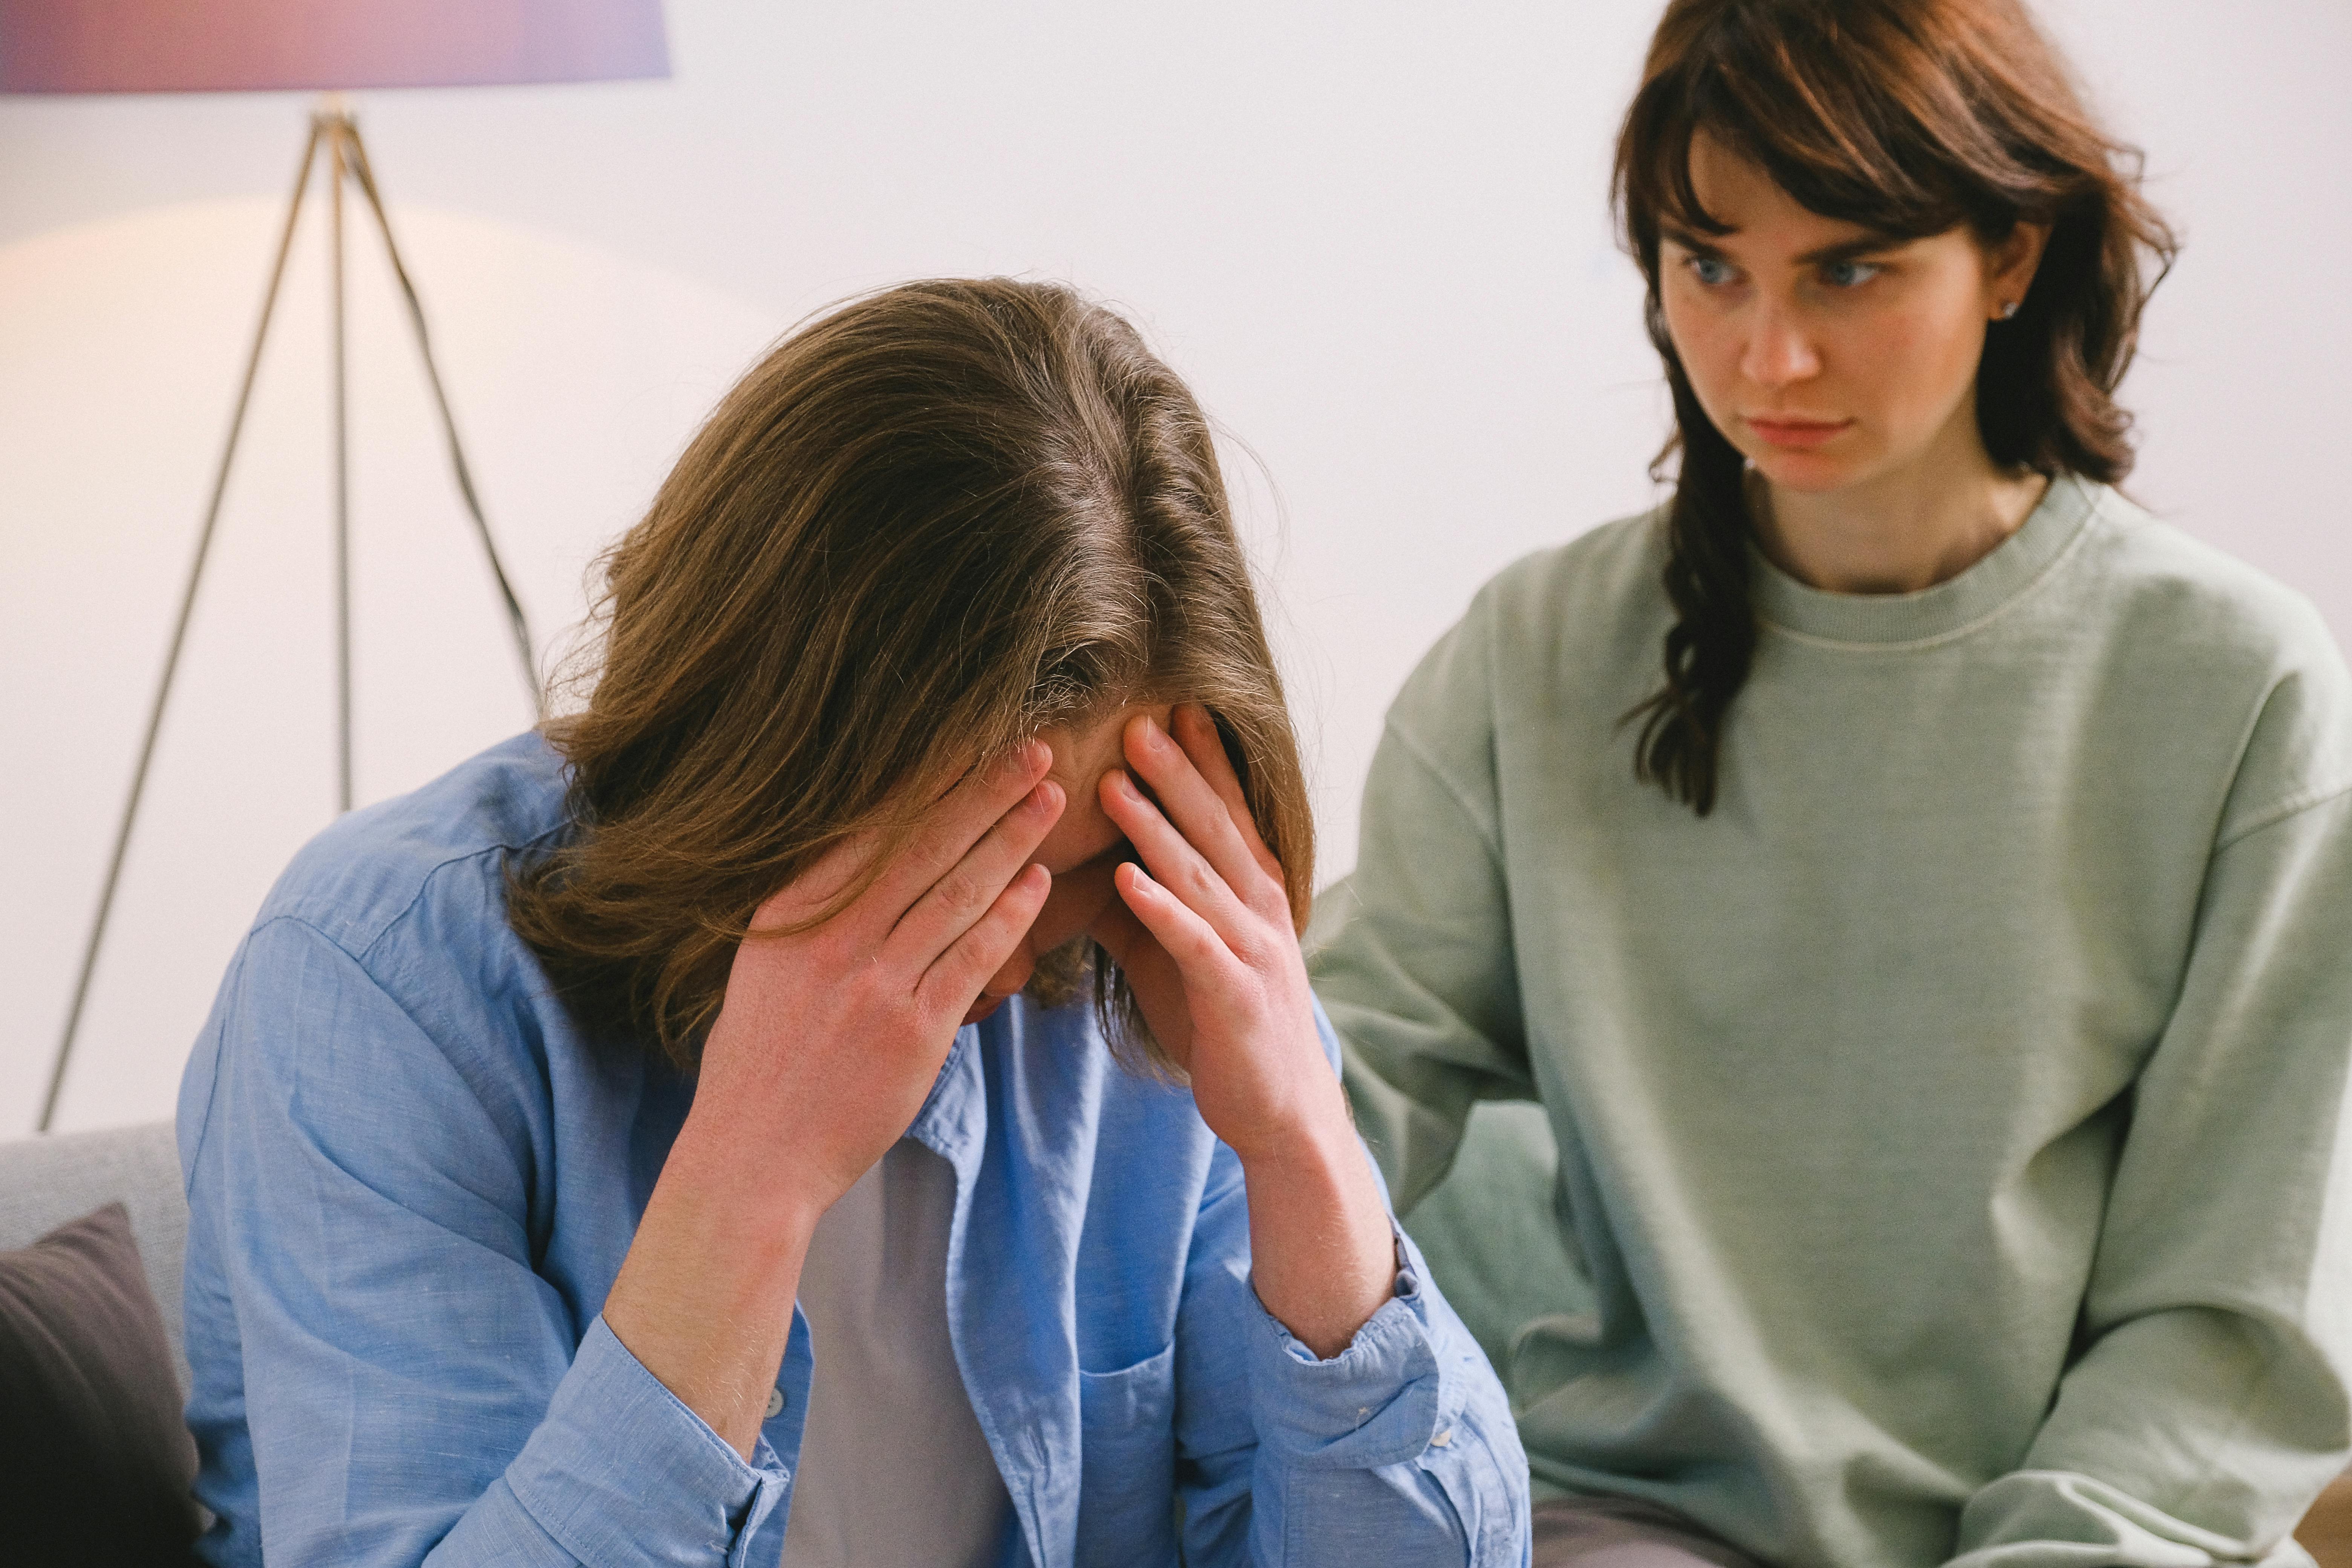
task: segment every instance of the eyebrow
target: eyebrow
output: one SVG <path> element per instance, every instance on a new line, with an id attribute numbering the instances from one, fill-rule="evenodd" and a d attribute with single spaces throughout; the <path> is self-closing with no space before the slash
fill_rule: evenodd
<path id="1" fill-rule="evenodd" d="M 1893 248 L 1910 243 L 1909 238 L 1891 234 L 1876 233 L 1814 248 L 1795 258 L 1798 265 L 1821 266 L 1851 259 L 1863 255 Z M 1660 237 L 1696 255 L 1719 258 L 1724 254 L 1717 245 L 1673 225 L 1661 225 Z M 1727 230 L 1725 237 L 1737 231 Z"/>

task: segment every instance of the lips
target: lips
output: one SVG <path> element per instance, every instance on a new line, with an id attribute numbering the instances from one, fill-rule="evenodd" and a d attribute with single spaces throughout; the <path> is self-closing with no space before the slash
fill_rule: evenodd
<path id="1" fill-rule="evenodd" d="M 1808 449 L 1822 446 L 1852 426 L 1853 420 L 1828 421 L 1792 417 L 1745 416 L 1745 424 L 1768 444 L 1780 448 Z"/>

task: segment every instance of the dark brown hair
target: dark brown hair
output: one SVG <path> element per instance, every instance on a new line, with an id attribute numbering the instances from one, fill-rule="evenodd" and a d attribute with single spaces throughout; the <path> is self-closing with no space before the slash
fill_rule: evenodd
<path id="1" fill-rule="evenodd" d="M 1996 465 L 2116 482 L 2130 468 L 2129 417 L 2112 398 L 2133 354 L 2140 312 L 2177 249 L 2171 231 L 2139 193 L 2139 154 L 2108 138 L 2088 114 L 2062 59 L 2018 0 L 1671 0 L 1660 23 L 1617 144 L 1612 191 L 1623 238 L 1647 279 L 1646 328 L 1664 363 L 1677 427 L 1653 468 L 1661 480 L 1675 464 L 1664 585 L 1677 619 L 1664 637 L 1663 686 L 1626 717 L 1641 720 L 1634 771 L 1706 816 L 1713 806 L 1727 715 L 1751 667 L 1757 636 L 1743 457 L 1704 414 L 1668 334 L 1659 289 L 1662 222 L 1706 235 L 1728 232 L 1701 206 L 1692 183 L 1691 145 L 1699 134 L 1760 168 L 1804 208 L 1897 238 L 1929 237 L 1966 226 L 1984 245 L 2000 243 L 2022 221 L 2051 226 L 2043 258 L 2017 316 L 1992 328 L 1979 368 L 1975 408 L 1983 442 Z"/>
<path id="2" fill-rule="evenodd" d="M 920 804 L 975 762 L 1049 727 L 1085 724 L 1134 700 L 1199 701 L 1214 716 L 1302 925 L 1312 889 L 1312 826 L 1299 759 L 1205 417 L 1187 388 L 1113 312 L 1057 285 L 988 279 L 915 282 L 860 299 L 789 336 L 729 394 L 685 452 L 644 518 L 604 557 L 601 660 L 586 710 L 547 726 L 570 771 L 571 830 L 556 848 L 510 878 L 509 918 L 579 1014 L 693 1062 L 755 907 L 846 835 L 875 829 L 894 844 Z M 1095 996 L 1114 1047 L 1165 1068 L 1112 964 L 1095 954 Z"/>

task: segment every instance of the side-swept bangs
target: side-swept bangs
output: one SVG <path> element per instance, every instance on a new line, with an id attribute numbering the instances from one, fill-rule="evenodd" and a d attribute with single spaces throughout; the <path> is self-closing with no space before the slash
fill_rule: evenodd
<path id="1" fill-rule="evenodd" d="M 1804 208 L 1897 239 L 1923 238 L 1969 222 L 1997 238 L 2023 210 L 1970 210 L 1960 163 L 1948 152 L 1933 99 L 1911 80 L 1871 81 L 1854 54 L 1833 46 L 1845 26 L 1823 6 L 1730 8 L 1671 68 L 1645 80 L 1624 122 L 1618 174 L 1619 195 L 1634 249 L 1650 256 L 1668 226 L 1703 236 L 1723 235 L 1728 226 L 1706 211 L 1694 186 L 1692 146 L 1702 133 L 1733 155 L 1755 164 Z M 1790 26 L 1819 37 L 1788 37 Z"/>
<path id="2" fill-rule="evenodd" d="M 2138 193 L 2140 154 L 2106 136 L 2090 115 L 2057 54 L 2013 0 L 1676 0 L 1659 25 L 1642 84 L 1621 129 L 1612 187 L 1623 238 L 1651 283 L 1653 339 L 1671 356 L 1655 301 L 1662 229 L 1719 236 L 1727 228 L 1697 198 L 1690 155 L 1700 134 L 1760 168 L 1806 209 L 1900 240 L 1968 226 L 1986 244 L 2004 239 L 2020 221 L 2050 226 L 2052 236 L 2022 313 L 1989 344 L 1978 404 L 1988 447 L 1998 463 L 2116 481 L 2129 470 L 2128 422 L 2110 399 L 2130 362 L 2142 309 L 2178 249 L 2171 229 Z"/>

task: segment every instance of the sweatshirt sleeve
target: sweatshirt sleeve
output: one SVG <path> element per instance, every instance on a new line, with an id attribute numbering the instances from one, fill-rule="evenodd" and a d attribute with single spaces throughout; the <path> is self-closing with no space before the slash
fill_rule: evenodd
<path id="1" fill-rule="evenodd" d="M 787 1478 L 768 1448 L 750 1465 L 640 1364 L 598 1317 L 581 1326 L 532 1267 L 527 1152 L 425 1031 L 351 954 L 307 923 L 278 918 L 250 936 L 215 1015 L 217 1061 L 186 1147 L 192 1211 L 192 1288 L 220 1290 L 231 1306 L 243 1375 L 242 1424 L 197 1425 L 200 1445 L 251 1444 L 241 1462 L 206 1465 L 249 1493 L 212 1499 L 224 1520 L 203 1547 L 216 1561 L 387 1568 L 646 1563 L 733 1565 L 784 1493 Z M 259 1541 L 222 1540 L 231 1516 L 258 1522 Z"/>
<path id="2" fill-rule="evenodd" d="M 1246 1204 L 1239 1160 L 1218 1144 L 1193 1240 L 1178 1331 L 1180 1496 L 1183 1499 L 1185 1561 L 1236 1568 L 1302 1568 L 1364 1563 L 1475 1568 L 1522 1568 L 1529 1549 L 1528 1466 L 1504 1393 L 1483 1352 L 1438 1290 L 1414 1246 L 1391 1219 L 1399 1264 L 1394 1291 L 1338 1355 L 1320 1360 L 1262 1306 L 1250 1281 Z M 1327 1050 L 1337 1045 L 1325 1024 Z"/>
<path id="3" fill-rule="evenodd" d="M 1371 766 L 1363 800 L 1359 857 L 1353 874 L 1320 895 L 1307 941 L 1312 978 L 1345 1047 L 1345 1080 L 1359 1122 L 1389 1179 L 1401 1211 L 1409 1213 L 1450 1169 L 1474 1103 L 1482 1099 L 1532 1099 L 1504 875 L 1494 751 L 1493 709 L 1482 605 L 1432 648 L 1393 704 Z"/>
<path id="4" fill-rule="evenodd" d="M 2294 800 L 2226 833 L 2211 862 L 2184 983 L 2170 1019 L 2139 1079 L 2082 1313 L 2080 1347 L 2043 1426 L 2016 1469 L 1976 1491 L 1963 1512 L 1954 1568 L 2059 1568 L 2304 1561 L 2284 1538 L 2352 1451 L 2352 1152 L 2344 1131 L 2352 1006 L 2352 790 Z"/>

